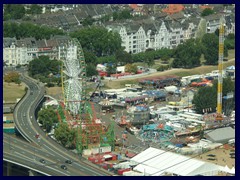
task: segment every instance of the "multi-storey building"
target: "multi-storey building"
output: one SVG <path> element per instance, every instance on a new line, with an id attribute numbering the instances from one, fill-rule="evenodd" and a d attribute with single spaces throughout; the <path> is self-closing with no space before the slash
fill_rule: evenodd
<path id="1" fill-rule="evenodd" d="M 220 25 L 220 21 L 221 15 L 219 14 L 212 14 L 203 18 L 206 20 L 206 33 L 213 33 L 218 29 Z M 225 19 L 222 20 L 225 21 Z"/>
<path id="2" fill-rule="evenodd" d="M 231 15 L 227 15 L 229 16 L 225 16 L 226 23 L 225 30 L 225 35 L 227 35 L 231 33 L 231 34 L 235 34 L 235 17 Z"/>
<path id="3" fill-rule="evenodd" d="M 16 59 L 16 45 L 15 47 L 16 39 L 14 38 L 4 38 L 3 41 L 3 58 L 4 62 L 8 65 L 15 65 L 17 60 Z"/>
<path id="4" fill-rule="evenodd" d="M 210 15 L 203 18 L 199 17 L 186 17 L 181 13 L 171 15 L 155 20 L 154 18 L 145 20 L 137 21 L 130 21 L 123 23 L 106 25 L 105 27 L 109 30 L 115 31 L 119 33 L 121 37 L 122 41 L 122 47 L 124 47 L 126 52 L 133 53 L 133 54 L 146 51 L 148 49 L 158 49 L 167 48 L 171 49 L 176 47 L 188 39 L 194 38 L 198 37 L 197 34 L 204 26 L 203 33 L 213 33 L 219 28 L 221 15 L 217 14 Z M 225 35 L 227 35 L 230 33 L 235 33 L 235 21 L 234 16 L 227 15 L 223 18 L 223 22 L 226 26 Z"/>
<path id="5" fill-rule="evenodd" d="M 62 59 L 65 57 L 72 59 L 77 58 L 77 46 L 70 45 L 70 47 L 68 44 L 70 39 L 66 36 L 55 36 L 48 40 L 38 40 L 38 41 L 34 38 L 26 38 L 18 40 L 14 38 L 4 38 L 3 45 L 3 61 L 8 65 L 16 66 L 17 65 L 23 65 L 27 64 L 32 60 L 40 56 L 49 56 L 50 59 Z M 66 47 L 63 52 L 63 46 L 69 46 L 67 50 L 66 51 Z"/>

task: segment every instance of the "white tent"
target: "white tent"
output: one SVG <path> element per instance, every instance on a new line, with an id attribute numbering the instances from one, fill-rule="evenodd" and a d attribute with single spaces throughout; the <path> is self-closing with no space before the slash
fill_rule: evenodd
<path id="1" fill-rule="evenodd" d="M 235 70 L 235 66 L 230 66 L 225 69 L 229 70 Z"/>
<path id="2" fill-rule="evenodd" d="M 96 66 L 96 70 L 101 71 L 106 71 L 106 66 L 102 65 L 103 64 L 99 64 Z"/>
<path id="3" fill-rule="evenodd" d="M 235 174 L 235 167 L 232 167 L 232 169 L 230 171 L 231 174 Z"/>
<path id="4" fill-rule="evenodd" d="M 217 175 L 218 171 L 220 171 L 221 166 L 220 166 L 210 163 L 202 161 L 174 153 L 165 151 L 151 147 L 137 155 L 131 159 L 131 162 L 136 164 L 137 166 L 133 169 L 135 170 L 144 173 L 145 175 L 158 176 L 159 176 L 166 172 L 174 174 L 181 176 L 193 176 L 198 175 L 198 174 L 211 176 L 212 175 Z"/>
<path id="5" fill-rule="evenodd" d="M 168 86 L 163 88 L 168 92 L 176 93 L 175 92 L 179 89 L 175 86 Z"/>

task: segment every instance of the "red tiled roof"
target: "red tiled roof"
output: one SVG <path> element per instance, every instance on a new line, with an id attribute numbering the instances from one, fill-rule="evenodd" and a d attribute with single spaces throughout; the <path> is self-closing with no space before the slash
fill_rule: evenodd
<path id="1" fill-rule="evenodd" d="M 130 6 L 129 4 L 130 8 L 134 9 L 138 8 L 138 5 L 136 4 L 130 4 Z"/>
<path id="2" fill-rule="evenodd" d="M 204 10 L 205 9 L 210 8 L 208 9 L 213 9 L 213 7 L 212 6 L 204 5 L 199 7 Z"/>
<path id="3" fill-rule="evenodd" d="M 169 14 L 172 14 L 180 12 L 183 10 L 184 10 L 184 6 L 181 4 L 169 4 L 167 8 L 163 9 L 162 12 L 165 12 Z"/>

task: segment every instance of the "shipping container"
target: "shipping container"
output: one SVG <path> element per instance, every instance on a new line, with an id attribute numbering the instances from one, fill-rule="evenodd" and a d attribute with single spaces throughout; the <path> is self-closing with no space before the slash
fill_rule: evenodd
<path id="1" fill-rule="evenodd" d="M 129 168 L 125 169 L 119 169 L 118 171 L 118 175 L 123 175 L 123 173 L 131 170 L 132 169 Z"/>

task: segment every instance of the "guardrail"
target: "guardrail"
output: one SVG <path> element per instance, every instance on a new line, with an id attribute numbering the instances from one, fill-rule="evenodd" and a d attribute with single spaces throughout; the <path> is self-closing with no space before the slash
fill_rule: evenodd
<path id="1" fill-rule="evenodd" d="M 38 169 L 33 168 L 29 166 L 19 163 L 16 162 L 8 159 L 5 157 L 4 156 L 3 161 L 11 162 L 10 163 L 18 165 L 22 167 L 25 167 L 26 168 L 34 171 L 47 176 L 53 176 L 51 175 L 41 171 Z"/>

